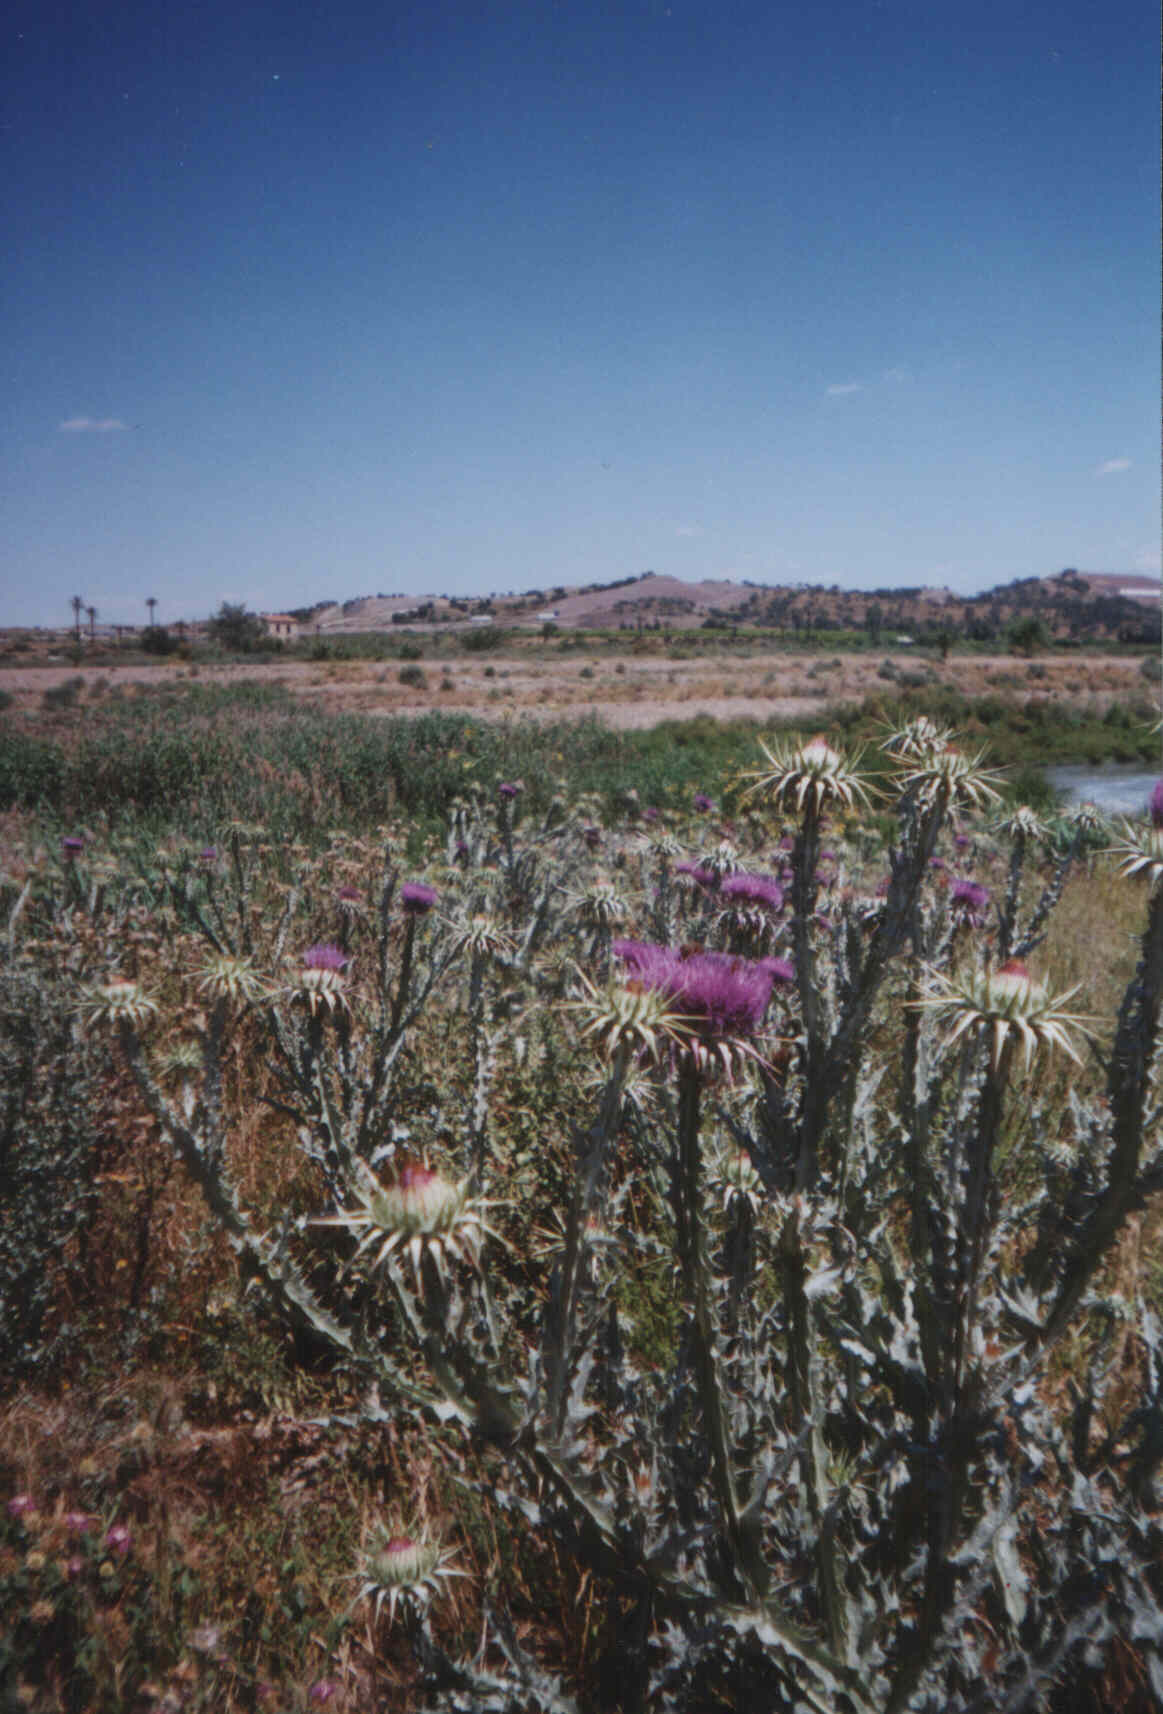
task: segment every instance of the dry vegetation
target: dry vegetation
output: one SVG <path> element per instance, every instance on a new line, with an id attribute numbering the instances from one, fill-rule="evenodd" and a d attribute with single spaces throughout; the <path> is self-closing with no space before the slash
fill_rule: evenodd
<path id="1" fill-rule="evenodd" d="M 326 711 L 389 714 L 455 711 L 477 718 L 528 717 L 539 720 L 595 715 L 616 728 L 634 729 L 705 714 L 720 719 L 812 721 L 823 705 L 853 704 L 908 683 L 953 689 L 966 696 L 996 695 L 1004 700 L 1103 711 L 1113 703 L 1143 693 L 1142 657 L 1080 654 L 1025 662 L 1005 655 L 952 656 L 947 662 L 899 649 L 875 655 L 817 652 L 645 653 L 605 648 L 556 654 L 532 642 L 516 651 L 472 656 L 444 655 L 414 663 L 420 671 L 402 683 L 400 662 L 349 660 L 117 665 L 114 659 L 93 665 L 0 666 L 0 686 L 23 712 L 35 711 L 47 692 L 75 678 L 131 696 L 137 686 L 154 687 L 191 682 L 234 684 L 244 681 L 277 684 Z"/>

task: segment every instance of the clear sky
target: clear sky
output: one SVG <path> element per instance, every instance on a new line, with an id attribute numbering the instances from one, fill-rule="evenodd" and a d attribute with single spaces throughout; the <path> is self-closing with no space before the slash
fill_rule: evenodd
<path id="1" fill-rule="evenodd" d="M 197 617 L 229 598 L 263 610 L 379 592 L 484 592 L 658 573 L 853 586 L 945 583 L 963 592 L 1064 568 L 1158 571 L 1160 522 L 1159 40 L 1157 7 L 1143 0 L 608 0 L 207 0 L 171 6 L 159 0 L 10 0 L 4 30 L 0 296 L 5 357 L 0 426 L 4 558 L 0 623 L 69 623 L 74 593 L 112 619 Z"/>

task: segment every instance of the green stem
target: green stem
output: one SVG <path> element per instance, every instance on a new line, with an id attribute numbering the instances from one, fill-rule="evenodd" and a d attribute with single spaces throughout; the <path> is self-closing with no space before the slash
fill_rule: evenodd
<path id="1" fill-rule="evenodd" d="M 684 1287 L 693 1316 L 695 1374 L 700 1404 L 710 1446 L 713 1482 L 735 1559 L 748 1585 L 762 1598 L 770 1580 L 763 1560 L 757 1531 L 744 1527 L 734 1483 L 727 1425 L 716 1365 L 705 1236 L 701 1215 L 701 1162 L 699 1142 L 701 1075 L 693 1061 L 687 1058 L 680 1071 L 677 1148 L 676 1201 L 678 1244 Z"/>

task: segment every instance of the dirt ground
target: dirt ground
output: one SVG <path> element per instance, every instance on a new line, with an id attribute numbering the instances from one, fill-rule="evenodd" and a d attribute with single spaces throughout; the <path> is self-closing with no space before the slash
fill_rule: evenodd
<path id="1" fill-rule="evenodd" d="M 669 720 L 708 715 L 723 719 L 810 718 L 811 708 L 862 700 L 873 692 L 891 696 L 896 681 L 883 675 L 886 658 L 903 674 L 923 674 L 971 695 L 994 693 L 1023 700 L 1034 698 L 1100 708 L 1147 690 L 1138 659 L 1089 654 L 1029 661 L 1007 656 L 953 657 L 945 664 L 901 650 L 887 656 L 760 654 L 737 658 L 719 654 L 682 659 L 595 653 L 554 658 L 518 655 L 420 663 L 426 682 L 421 687 L 400 682 L 400 662 L 289 662 L 204 666 L 168 662 L 132 665 L 0 667 L 0 687 L 28 712 L 38 709 L 44 691 L 75 676 L 85 679 L 87 693 L 176 683 L 277 683 L 331 711 L 394 715 L 444 710 L 487 719 L 531 718 L 544 720 L 596 716 L 617 729 L 644 728 Z"/>

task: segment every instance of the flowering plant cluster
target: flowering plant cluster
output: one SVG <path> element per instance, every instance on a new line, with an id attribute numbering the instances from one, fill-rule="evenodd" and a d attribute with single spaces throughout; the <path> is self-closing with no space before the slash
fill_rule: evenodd
<path id="1" fill-rule="evenodd" d="M 361 1526 L 343 1577 L 366 1654 L 415 1653 L 417 1695 L 450 1710 L 793 1708 L 872 1714 L 1053 1706 L 1058 1684 L 1131 1660 L 1144 1683 L 1163 1684 L 1160 1492 L 1163 1336 L 1149 1306 L 1110 1289 L 1108 1271 L 1129 1221 L 1163 1185 L 1157 1078 L 1163 999 L 1163 786 L 1116 849 L 1138 913 L 1138 960 L 1113 1021 L 1092 1016 L 1076 986 L 1055 977 L 1050 925 L 1085 851 L 1081 831 L 1053 847 L 1040 820 L 1021 808 L 988 825 L 999 787 L 984 760 L 931 721 L 888 735 L 876 776 L 829 735 L 769 745 L 743 780 L 750 819 L 721 822 L 707 793 L 661 834 L 638 802 L 557 804 L 539 825 L 514 781 L 457 802 L 444 840 L 405 866 L 406 832 L 283 865 L 237 832 L 164 874 L 149 902 L 170 953 L 109 924 L 77 987 L 70 1050 L 87 1070 L 100 1032 L 116 1043 L 124 1085 L 197 1189 L 251 1287 L 342 1386 L 344 1422 L 391 1452 L 419 1446 L 452 1497 L 439 1518 L 395 1491 Z M 472 1547 L 486 1533 L 516 1560 L 567 1566 L 605 1616 L 552 1671 L 506 1607 L 506 1566 Z M 262 1114 L 294 1169 L 268 1183 L 238 1170 L 240 1120 Z M 479 1646 L 467 1654 L 441 1616 L 457 1600 L 479 1601 Z M 79 857 L 60 854 L 53 909 L 74 922 Z M 119 1518 L 102 1529 L 100 1551 L 121 1575 L 137 1544 Z M 1094 1329 L 1121 1326 L 1137 1360 L 1115 1375 Z M 60 1529 L 79 1555 L 98 1528 L 71 1511 Z M 320 1704 L 341 1694 L 330 1666 L 303 1696 Z M 11 1498 L 5 1528 L 26 1532 L 32 1504 Z M 1066 1351 L 1080 1352 L 1072 1395 L 1057 1380 Z"/>

